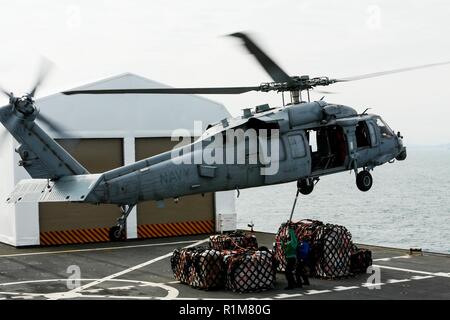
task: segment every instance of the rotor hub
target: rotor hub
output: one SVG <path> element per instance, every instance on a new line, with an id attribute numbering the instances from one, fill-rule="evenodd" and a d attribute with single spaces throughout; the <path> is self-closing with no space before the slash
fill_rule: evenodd
<path id="1" fill-rule="evenodd" d="M 10 104 L 12 105 L 16 115 L 20 118 L 24 120 L 33 120 L 37 117 L 38 109 L 34 102 L 34 99 L 29 94 L 25 94 L 18 98 L 13 96 L 10 99 Z"/>

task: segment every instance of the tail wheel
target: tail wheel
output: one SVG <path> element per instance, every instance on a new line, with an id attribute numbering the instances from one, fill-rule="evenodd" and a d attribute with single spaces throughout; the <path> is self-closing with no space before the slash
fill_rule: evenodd
<path id="1" fill-rule="evenodd" d="M 356 178 L 356 182 L 358 189 L 364 192 L 365 192 L 371 189 L 373 183 L 373 179 L 371 174 L 367 171 L 365 170 L 358 173 Z"/>
<path id="2" fill-rule="evenodd" d="M 309 179 L 301 179 L 297 181 L 297 187 L 299 190 L 303 195 L 307 195 L 311 193 L 312 192 L 314 188 L 314 184 L 313 180 Z"/>
<path id="3" fill-rule="evenodd" d="M 110 241 L 119 241 L 124 239 L 125 237 L 124 230 L 118 226 L 114 226 L 110 228 L 109 233 L 109 237 Z"/>

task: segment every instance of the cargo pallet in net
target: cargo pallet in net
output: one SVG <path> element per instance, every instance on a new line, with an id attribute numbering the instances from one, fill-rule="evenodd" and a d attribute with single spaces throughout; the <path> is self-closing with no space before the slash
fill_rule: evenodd
<path id="1" fill-rule="evenodd" d="M 302 239 L 307 234 L 309 234 L 311 249 L 308 266 L 310 276 L 325 279 L 336 279 L 349 277 L 359 273 L 365 272 L 368 266 L 372 263 L 370 250 L 359 250 L 351 241 L 351 233 L 343 226 L 328 224 L 324 224 L 320 221 L 316 220 L 302 220 L 296 223 L 289 223 L 294 228 L 297 239 Z M 281 272 L 285 269 L 286 263 L 283 249 L 281 245 L 282 237 L 287 234 L 288 228 L 288 224 L 282 224 L 279 229 L 274 246 L 275 256 L 279 264 L 278 268 Z"/>
<path id="2" fill-rule="evenodd" d="M 240 252 L 233 252 L 225 253 L 224 260 L 227 267 L 226 282 L 226 289 L 236 292 L 251 292 L 268 290 L 274 288 L 274 284 L 276 279 L 276 269 L 274 265 L 274 255 L 269 251 L 264 251 L 244 250 Z"/>
<path id="3" fill-rule="evenodd" d="M 226 234 L 214 235 L 210 236 L 209 244 L 212 249 L 219 250 L 225 250 L 246 249 L 258 249 L 258 244 L 255 235 L 251 234 L 247 234 L 241 231 L 237 231 L 232 233 Z"/>
<path id="4" fill-rule="evenodd" d="M 174 276 L 177 280 L 198 289 L 203 289 L 207 290 L 224 288 L 237 292 L 251 292 L 267 290 L 273 288 L 276 276 L 275 258 L 272 252 L 265 250 L 261 251 L 257 249 L 257 242 L 254 235 L 244 235 L 240 233 L 238 234 L 210 236 L 210 248 L 203 248 L 203 247 L 179 249 L 174 250 L 171 260 L 171 265 Z"/>
<path id="5" fill-rule="evenodd" d="M 206 290 L 222 288 L 224 285 L 224 276 L 225 266 L 221 252 L 216 250 L 202 247 L 193 248 L 175 249 L 171 258 L 171 266 L 175 279 L 183 283 L 188 284 L 193 287 Z"/>

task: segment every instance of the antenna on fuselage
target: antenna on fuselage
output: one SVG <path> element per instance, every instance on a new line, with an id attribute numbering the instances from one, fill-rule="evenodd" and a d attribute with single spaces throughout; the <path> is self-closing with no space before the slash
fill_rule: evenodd
<path id="1" fill-rule="evenodd" d="M 372 108 L 367 108 L 363 111 L 364 112 L 360 114 L 363 115 L 368 114 L 366 112 Z"/>

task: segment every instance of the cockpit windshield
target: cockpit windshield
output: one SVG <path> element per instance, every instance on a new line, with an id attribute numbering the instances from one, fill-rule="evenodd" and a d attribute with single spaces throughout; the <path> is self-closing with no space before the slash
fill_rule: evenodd
<path id="1" fill-rule="evenodd" d="M 376 123 L 380 130 L 381 136 L 384 138 L 390 138 L 394 137 L 394 133 L 390 127 L 388 126 L 386 122 L 379 117 L 376 118 Z"/>

